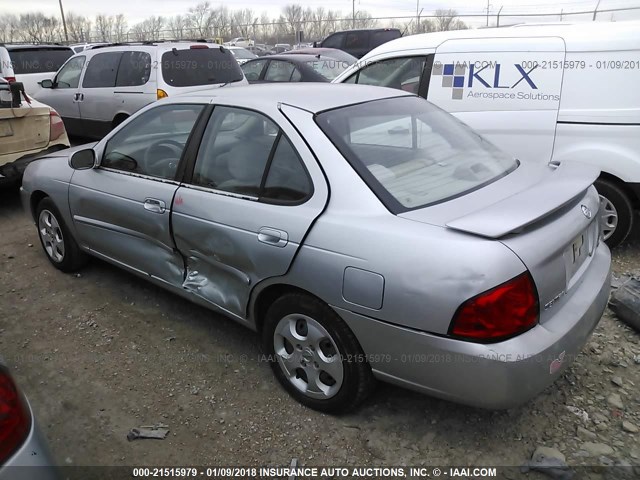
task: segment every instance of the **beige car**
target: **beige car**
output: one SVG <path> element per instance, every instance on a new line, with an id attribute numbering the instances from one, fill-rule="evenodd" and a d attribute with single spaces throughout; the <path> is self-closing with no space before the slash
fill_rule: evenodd
<path id="1" fill-rule="evenodd" d="M 69 139 L 63 121 L 57 112 L 49 106 L 30 98 L 30 104 L 26 101 L 24 95 L 20 94 L 20 105 L 13 103 L 9 83 L 4 80 L 0 79 L 0 188 L 19 185 L 24 171 L 28 164 L 38 157 L 70 146 Z"/>

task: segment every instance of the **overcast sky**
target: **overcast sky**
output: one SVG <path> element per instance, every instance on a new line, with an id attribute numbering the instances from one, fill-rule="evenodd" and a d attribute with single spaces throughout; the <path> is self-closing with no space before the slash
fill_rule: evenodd
<path id="1" fill-rule="evenodd" d="M 62 0 L 65 11 L 90 16 L 100 13 L 109 14 L 124 13 L 130 26 L 152 15 L 172 16 L 186 13 L 188 8 L 197 4 L 199 0 Z M 486 14 L 487 0 L 432 1 L 424 0 L 356 0 L 356 9 L 365 10 L 377 17 L 400 16 L 415 16 L 417 3 L 425 16 L 439 8 L 454 8 L 461 14 Z M 502 15 L 535 12 L 539 13 L 558 12 L 563 9 L 565 13 L 573 11 L 593 10 L 598 0 L 569 0 L 565 1 L 551 0 L 490 0 L 490 11 L 494 16 L 502 5 Z M 352 4 L 351 0 L 294 1 L 290 0 L 227 0 L 223 2 L 209 1 L 214 7 L 224 3 L 229 9 L 244 8 L 252 8 L 258 17 L 263 11 L 274 17 L 278 15 L 282 6 L 292 3 L 299 3 L 307 7 L 323 6 L 328 9 L 341 10 L 346 17 L 350 15 Z M 58 0 L 0 0 L 1 11 L 6 13 L 41 12 L 50 15 L 59 15 Z M 632 6 L 640 7 L 640 0 L 601 0 L 599 10 Z M 633 12 L 602 13 L 601 19 L 610 20 L 612 15 L 616 21 L 640 18 L 640 9 Z"/>

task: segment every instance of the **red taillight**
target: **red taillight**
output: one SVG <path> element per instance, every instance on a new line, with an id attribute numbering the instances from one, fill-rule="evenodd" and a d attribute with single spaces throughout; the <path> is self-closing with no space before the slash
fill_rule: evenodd
<path id="1" fill-rule="evenodd" d="M 0 368 L 0 466 L 22 445 L 29 433 L 31 426 L 31 419 L 29 410 L 8 373 L 4 369 Z"/>
<path id="2" fill-rule="evenodd" d="M 468 300 L 459 307 L 452 322 L 449 333 L 454 336 L 471 340 L 486 342 L 493 342 L 505 339 L 524 332 L 537 324 L 539 316 L 539 305 L 537 293 L 530 274 L 526 272 L 509 281 Z"/>
<path id="3" fill-rule="evenodd" d="M 50 134 L 49 141 L 53 141 L 57 139 L 65 133 L 65 127 L 63 121 L 59 115 L 55 110 L 50 110 Z"/>
<path id="4" fill-rule="evenodd" d="M 210 48 L 206 45 L 192 45 L 191 44 L 190 49 L 205 49 Z"/>

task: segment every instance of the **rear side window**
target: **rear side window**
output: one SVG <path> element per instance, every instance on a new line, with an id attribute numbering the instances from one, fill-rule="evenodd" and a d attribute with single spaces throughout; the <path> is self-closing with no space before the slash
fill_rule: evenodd
<path id="1" fill-rule="evenodd" d="M 322 42 L 322 48 L 336 48 L 341 49 L 343 43 L 345 35 L 344 33 L 337 33 L 330 36 Z"/>
<path id="2" fill-rule="evenodd" d="M 123 54 L 118 70 L 116 82 L 116 86 L 137 86 L 144 85 L 149 79 L 151 71 L 151 57 L 149 53 L 137 51 L 128 51 Z"/>
<path id="3" fill-rule="evenodd" d="M 118 66 L 120 62 L 123 52 L 107 52 L 98 54 L 90 58 L 83 80 L 82 87 L 87 88 L 115 87 L 116 83 L 116 79 L 118 71 Z"/>
<path id="4" fill-rule="evenodd" d="M 297 70 L 295 66 L 291 63 L 283 61 L 272 60 L 269 65 L 265 75 L 264 80 L 270 82 L 287 82 L 292 81 L 292 76 Z"/>
<path id="5" fill-rule="evenodd" d="M 200 48 L 181 50 L 173 49 L 162 54 L 162 75 L 164 80 L 169 86 L 178 87 L 184 87 L 202 85 L 221 84 L 240 81 L 245 77 L 231 52 L 227 49 L 215 48 Z"/>
<path id="6" fill-rule="evenodd" d="M 345 48 L 348 49 L 364 49 L 368 48 L 368 40 L 369 36 L 368 32 L 355 32 L 351 33 L 348 33 L 346 37 Z"/>
<path id="7" fill-rule="evenodd" d="M 9 50 L 9 55 L 13 65 L 14 73 L 18 75 L 25 74 L 55 72 L 74 54 L 72 49 L 66 49 L 39 48 L 35 49 L 13 49 Z"/>
<path id="8" fill-rule="evenodd" d="M 301 160 L 291 143 L 275 124 L 267 117 L 257 112 L 229 107 L 216 107 L 205 132 L 196 161 L 192 183 L 196 185 L 257 198 L 261 201 L 277 203 L 298 203 L 311 195 L 313 191 L 311 181 Z"/>
<path id="9" fill-rule="evenodd" d="M 400 37 L 401 35 L 399 31 L 395 30 L 385 30 L 383 31 L 379 31 L 371 33 L 370 43 L 370 47 L 374 48 L 387 42 Z"/>

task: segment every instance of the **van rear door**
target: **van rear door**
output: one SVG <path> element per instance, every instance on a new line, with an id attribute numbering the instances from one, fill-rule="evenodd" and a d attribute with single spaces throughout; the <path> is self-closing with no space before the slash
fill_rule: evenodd
<path id="1" fill-rule="evenodd" d="M 563 78 L 563 69 L 565 57 L 565 45 L 563 39 L 556 37 L 537 38 L 512 38 L 454 39 L 445 41 L 437 48 L 429 84 L 427 99 L 456 116 L 504 150 L 518 158 L 547 162 L 551 159 L 553 149 Z"/>

